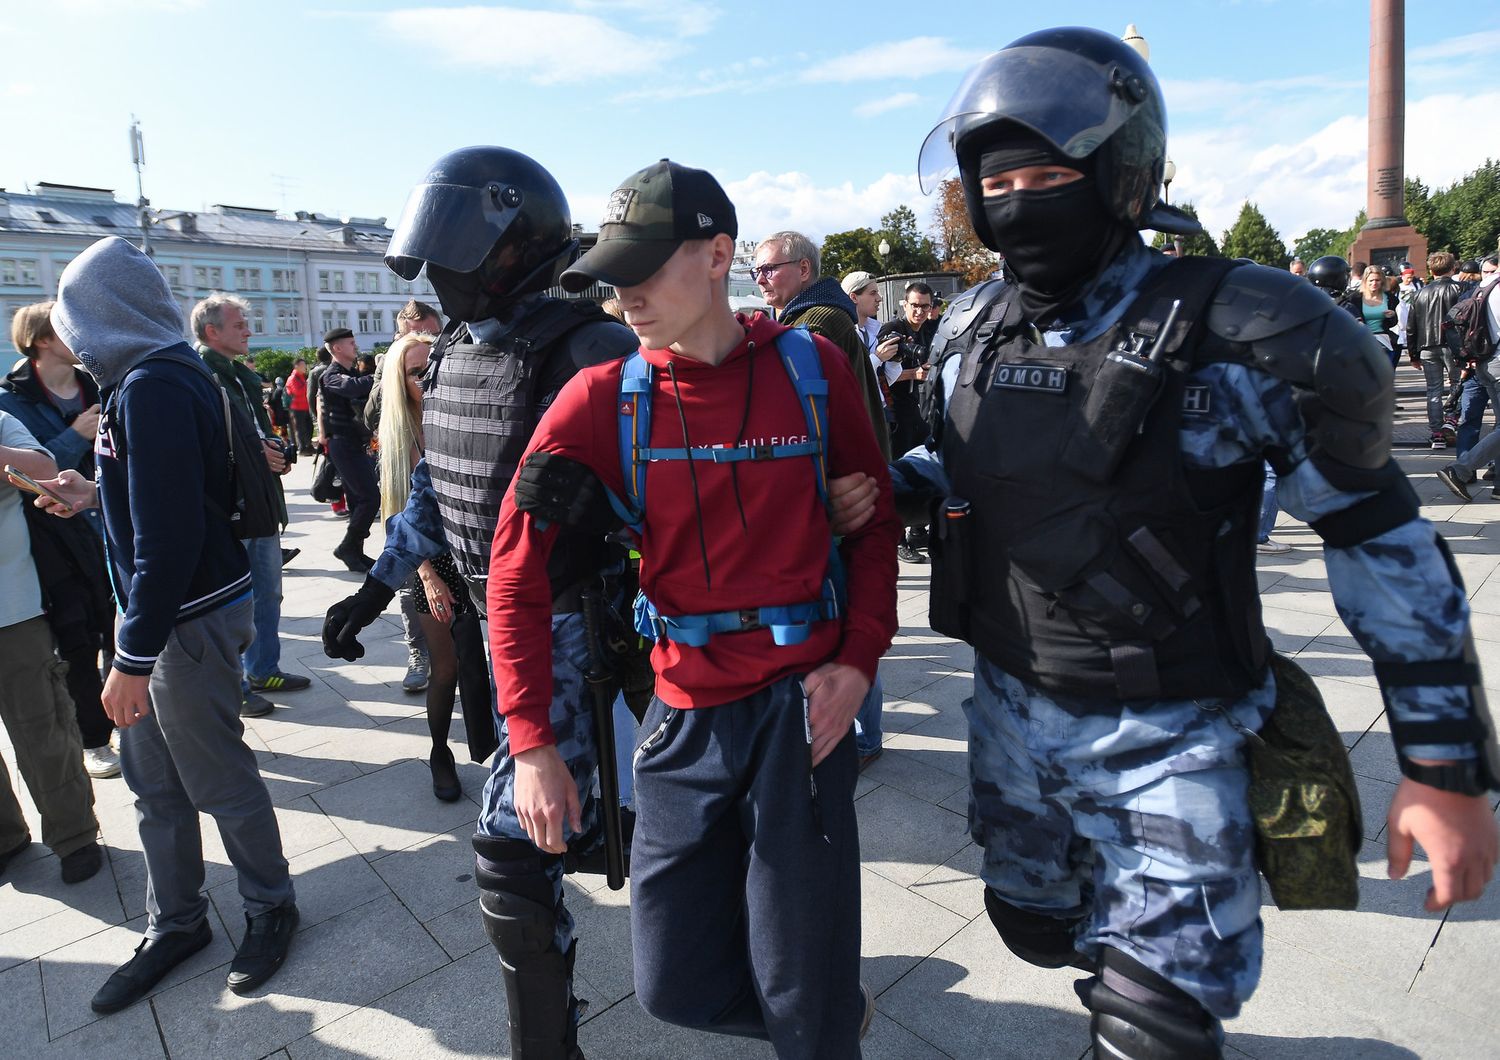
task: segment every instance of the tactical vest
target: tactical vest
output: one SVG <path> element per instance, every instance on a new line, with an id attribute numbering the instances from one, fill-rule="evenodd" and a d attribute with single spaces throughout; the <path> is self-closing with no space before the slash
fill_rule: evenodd
<path id="1" fill-rule="evenodd" d="M 1204 398 L 1187 384 L 1202 330 L 1199 318 L 1231 263 L 1186 258 L 1159 270 L 1117 324 L 1091 341 L 1050 349 L 1003 294 L 968 330 L 958 384 L 948 399 L 942 452 L 953 494 L 934 522 L 932 628 L 965 640 L 1006 672 L 1044 690 L 1106 700 L 1243 695 L 1261 679 L 1269 648 L 1260 615 L 1254 556 L 1263 474 L 1259 460 L 1214 470 L 1185 469 L 1178 437 L 1184 405 Z M 1130 388 L 1128 359 L 1160 341 L 1162 354 L 1156 388 L 1124 430 L 1099 413 L 1101 402 Z M 1111 435 L 1124 441 L 1112 459 L 1099 439 Z M 1170 300 L 1181 300 L 1174 319 Z"/>
<path id="2" fill-rule="evenodd" d="M 553 394 L 537 392 L 543 380 L 558 385 L 584 364 L 622 354 L 628 345 L 593 358 L 575 357 L 569 335 L 587 324 L 613 321 L 594 304 L 546 298 L 507 336 L 495 345 L 473 342 L 464 323 L 450 324 L 435 346 L 423 409 L 425 454 L 447 541 L 460 572 L 472 582 L 485 580 L 501 503 L 537 424 Z M 555 546 L 548 568 L 555 591 L 573 586 L 603 565 L 603 544 L 569 534 Z"/>

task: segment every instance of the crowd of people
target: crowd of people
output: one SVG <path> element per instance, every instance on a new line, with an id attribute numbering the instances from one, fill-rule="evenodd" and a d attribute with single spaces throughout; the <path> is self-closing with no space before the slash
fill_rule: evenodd
<path id="1" fill-rule="evenodd" d="M 1338 813 L 1340 775 L 1303 776 L 1331 799 L 1299 806 L 1328 842 L 1294 847 L 1251 806 L 1258 775 L 1246 741 L 1317 696 L 1295 663 L 1273 652 L 1259 613 L 1255 563 L 1281 504 L 1326 543 L 1331 593 L 1380 681 L 1402 775 L 1388 814 L 1391 873 L 1403 875 L 1419 842 L 1432 862 L 1431 911 L 1480 897 L 1498 856 L 1490 803 L 1500 766 L 1458 572 L 1391 454 L 1394 361 L 1402 349 L 1424 370 L 1433 444 L 1459 442 L 1442 480 L 1462 498 L 1500 440 L 1478 437 L 1485 403 L 1495 405 L 1500 296 L 1493 263 L 1429 256 L 1430 282 L 1322 258 L 1301 271 L 1151 252 L 1139 231 L 1193 234 L 1197 222 L 1157 199 L 1165 153 L 1163 99 L 1146 60 L 1109 34 L 1066 28 L 1033 34 L 982 60 L 921 149 L 922 182 L 957 166 L 972 227 L 1006 270 L 941 307 L 927 283 L 906 286 L 897 318 L 881 326 L 876 276 L 823 276 L 817 245 L 802 232 L 777 232 L 758 243 L 751 273 L 775 315 L 735 316 L 726 297 L 739 231 L 734 205 L 712 174 L 664 159 L 628 176 L 609 198 L 596 246 L 580 256 L 565 196 L 541 163 L 507 147 L 473 147 L 443 155 L 413 191 L 385 259 L 398 276 L 430 278 L 440 307 L 410 302 L 382 360 L 342 328 L 267 389 L 251 362 L 246 304 L 230 294 L 205 297 L 185 320 L 155 263 L 123 238 L 101 239 L 65 269 L 56 301 L 19 310 L 11 332 L 23 356 L 0 395 L 0 712 L 66 883 L 88 879 L 103 863 L 89 777 L 122 772 L 135 800 L 148 877 L 145 937 L 91 1001 L 100 1014 L 129 1007 L 210 939 L 198 814 L 212 816 L 238 877 L 247 925 L 226 980 L 237 994 L 259 989 L 288 958 L 299 916 L 276 816 L 242 725 L 310 682 L 279 667 L 286 470 L 314 454 L 348 527 L 332 558 L 364 580 L 326 614 L 322 642 L 330 658 L 361 658 L 360 634 L 401 596 L 411 693 L 426 692 L 433 796 L 461 797 L 448 728 L 460 697 L 471 758 L 490 763 L 472 846 L 483 929 L 498 954 L 514 1058 L 577 1058 L 576 933 L 562 878 L 580 869 L 630 881 L 635 990 L 646 1012 L 671 1024 L 767 1040 L 782 1058 L 857 1058 L 875 1003 L 859 976 L 861 916 L 854 783 L 881 752 L 879 664 L 896 631 L 898 561 L 929 564 L 932 629 L 975 646 L 969 828 L 983 851 L 983 904 L 1002 944 L 1033 966 L 1076 969 L 1099 1056 L 1210 1058 L 1260 977 L 1260 877 L 1290 906 L 1350 905 L 1360 814 Z M 32 841 L 6 772 L 0 800 L 0 869 Z M 611 285 L 611 307 L 547 295 Z M 633 746 L 628 786 L 615 768 L 614 740 Z M 386 529 L 378 557 L 364 551 L 377 515 Z"/>

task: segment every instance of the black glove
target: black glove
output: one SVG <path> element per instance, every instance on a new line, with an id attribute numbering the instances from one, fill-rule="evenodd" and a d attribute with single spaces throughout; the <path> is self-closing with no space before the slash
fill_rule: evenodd
<path id="1" fill-rule="evenodd" d="M 325 654 L 332 658 L 354 661 L 363 657 L 365 650 L 357 639 L 358 633 L 377 619 L 394 597 L 395 591 L 375 578 L 367 577 L 356 594 L 330 606 L 321 632 Z"/>
<path id="2" fill-rule="evenodd" d="M 613 509 L 604 486 L 591 469 L 581 463 L 555 453 L 540 452 L 532 454 L 518 472 L 514 485 L 515 508 L 546 524 L 554 524 L 583 533 L 603 535 L 621 527 L 623 522 Z"/>

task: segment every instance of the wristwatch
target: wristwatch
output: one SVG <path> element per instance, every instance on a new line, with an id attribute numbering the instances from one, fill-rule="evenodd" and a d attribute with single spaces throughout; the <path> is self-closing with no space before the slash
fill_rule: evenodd
<path id="1" fill-rule="evenodd" d="M 1440 765 L 1424 765 L 1413 762 L 1402 756 L 1398 756 L 1399 769 L 1403 775 L 1413 780 L 1444 791 L 1469 796 L 1485 795 L 1487 789 L 1481 777 L 1479 758 L 1460 760 Z"/>

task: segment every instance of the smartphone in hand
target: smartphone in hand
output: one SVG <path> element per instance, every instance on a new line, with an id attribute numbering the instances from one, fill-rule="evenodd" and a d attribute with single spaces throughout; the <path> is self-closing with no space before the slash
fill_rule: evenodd
<path id="1" fill-rule="evenodd" d="M 69 512 L 73 511 L 73 506 L 51 490 L 43 486 L 24 472 L 12 465 L 5 465 L 4 472 L 17 487 L 38 495 L 45 496 L 59 504 Z"/>

